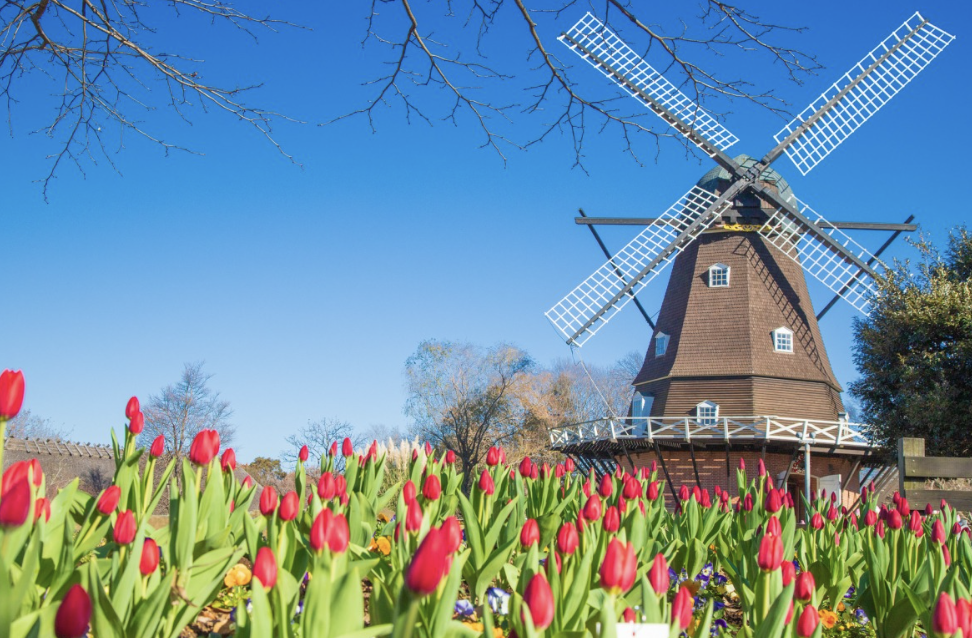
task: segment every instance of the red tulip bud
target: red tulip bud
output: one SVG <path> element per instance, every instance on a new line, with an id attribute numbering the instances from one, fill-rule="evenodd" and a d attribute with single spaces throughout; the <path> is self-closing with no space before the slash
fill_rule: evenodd
<path id="1" fill-rule="evenodd" d="M 317 487 L 317 493 L 321 500 L 325 502 L 333 499 L 336 494 L 336 483 L 333 475 L 329 472 L 324 472 L 319 479 Z"/>
<path id="2" fill-rule="evenodd" d="M 415 499 L 407 504 L 406 523 L 406 531 L 411 532 L 416 532 L 420 530 L 423 519 L 423 514 L 420 506 Z"/>
<path id="3" fill-rule="evenodd" d="M 132 396 L 128 401 L 126 406 L 125 413 L 126 418 L 130 420 L 137 414 L 140 413 L 140 404 L 138 399 L 136 396 Z"/>
<path id="4" fill-rule="evenodd" d="M 924 532 L 921 519 L 921 516 L 918 511 L 912 511 L 909 521 L 909 528 L 918 538 L 922 537 Z"/>
<path id="5" fill-rule="evenodd" d="M 157 458 L 161 456 L 164 452 L 165 448 L 165 440 L 163 435 L 158 435 L 155 439 L 151 445 L 149 452 L 150 456 Z"/>
<path id="6" fill-rule="evenodd" d="M 808 571 L 804 571 L 797 576 L 795 586 L 794 595 L 797 599 L 808 603 L 811 599 L 815 590 L 815 582 L 812 574 Z"/>
<path id="7" fill-rule="evenodd" d="M 535 574 L 524 591 L 523 596 L 524 603 L 529 610 L 534 627 L 539 631 L 546 629 L 552 622 L 554 615 L 554 602 L 552 592 L 546 579 L 542 573 Z"/>
<path id="8" fill-rule="evenodd" d="M 59 606 L 54 619 L 54 633 L 57 638 L 81 638 L 87 634 L 89 624 L 92 612 L 92 604 L 89 596 L 81 585 L 75 584 L 68 591 Z"/>
<path id="9" fill-rule="evenodd" d="M 220 445 L 220 440 L 219 433 L 213 429 L 203 429 L 195 437 L 190 447 L 189 456 L 189 460 L 196 465 L 207 465 L 215 458 L 218 453 Z"/>
<path id="10" fill-rule="evenodd" d="M 823 517 L 821 516 L 819 512 L 815 512 L 811 519 L 811 527 L 816 530 L 819 530 L 823 528 L 825 524 Z"/>
<path id="11" fill-rule="evenodd" d="M 903 525 L 903 521 L 902 516 L 898 509 L 889 510 L 887 523 L 889 528 L 893 530 L 901 529 Z"/>
<path id="12" fill-rule="evenodd" d="M 520 539 L 521 544 L 525 549 L 539 542 L 540 538 L 540 534 L 538 522 L 534 519 L 528 519 L 524 524 L 521 530 Z"/>
<path id="13" fill-rule="evenodd" d="M 778 490 L 771 489 L 767 495 L 764 503 L 764 507 L 767 512 L 774 513 L 778 512 L 782 507 L 782 499 Z"/>
<path id="14" fill-rule="evenodd" d="M 759 477 L 765 477 L 767 473 L 764 461 L 760 458 L 758 461 L 758 473 Z"/>
<path id="15" fill-rule="evenodd" d="M 622 614 L 623 621 L 626 623 L 636 623 L 636 615 L 634 611 L 631 607 L 627 607 Z"/>
<path id="16" fill-rule="evenodd" d="M 227 448 L 224 452 L 221 458 L 221 467 L 223 472 L 234 472 L 237 466 L 236 454 L 232 448 Z"/>
<path id="17" fill-rule="evenodd" d="M 335 493 L 343 499 L 346 496 L 347 484 L 345 477 L 342 475 L 337 475 L 335 478 Z"/>
<path id="18" fill-rule="evenodd" d="M 333 553 L 344 553 L 349 545 L 349 527 L 346 519 L 343 514 L 333 514 L 330 509 L 324 508 L 317 516 L 311 526 L 310 539 L 310 546 L 313 551 L 319 553 L 326 547 Z"/>
<path id="19" fill-rule="evenodd" d="M 441 484 L 437 475 L 431 474 L 426 479 L 423 486 L 423 495 L 426 500 L 431 501 L 438 500 L 441 494 Z"/>
<path id="20" fill-rule="evenodd" d="M 779 520 L 776 516 L 770 516 L 768 520 L 766 525 L 766 529 L 765 533 L 777 536 L 782 536 L 782 531 L 781 524 Z"/>
<path id="21" fill-rule="evenodd" d="M 566 470 L 564 464 L 557 464 L 554 471 L 555 477 L 559 479 L 563 478 L 566 474 Z"/>
<path id="22" fill-rule="evenodd" d="M 32 499 L 29 480 L 22 478 L 10 486 L 0 500 L 0 528 L 20 527 L 27 521 Z"/>
<path id="23" fill-rule="evenodd" d="M 956 599 L 956 609 L 957 623 L 962 631 L 964 636 L 972 636 L 972 601 L 961 598 Z"/>
<path id="24" fill-rule="evenodd" d="M 140 571 L 142 575 L 147 576 L 155 572 L 159 564 L 160 556 L 159 548 L 155 540 L 147 537 L 144 541 L 140 561 Z"/>
<path id="25" fill-rule="evenodd" d="M 784 587 L 789 585 L 795 577 L 795 568 L 792 562 L 785 559 L 781 564 L 782 583 Z"/>
<path id="26" fill-rule="evenodd" d="M 864 523 L 866 527 L 871 527 L 877 523 L 877 513 L 873 510 L 868 510 L 864 517 Z"/>
<path id="27" fill-rule="evenodd" d="M 331 445 L 328 453 L 330 457 L 336 457 L 337 455 L 338 449 L 338 445 L 337 441 L 333 441 Z"/>
<path id="28" fill-rule="evenodd" d="M 686 630 L 691 623 L 693 617 L 694 605 L 694 598 L 688 587 L 683 585 L 676 594 L 672 604 L 672 619 L 677 625 L 680 630 Z"/>
<path id="29" fill-rule="evenodd" d="M 458 520 L 455 516 L 449 516 L 441 523 L 440 528 L 444 533 L 445 542 L 447 551 L 451 554 L 455 554 L 460 549 L 462 541 L 462 531 L 461 526 Z"/>
<path id="30" fill-rule="evenodd" d="M 690 488 L 686 485 L 682 485 L 679 491 L 679 500 L 683 502 L 688 501 L 691 497 L 691 492 Z"/>
<path id="31" fill-rule="evenodd" d="M 353 456 L 354 452 L 354 447 L 349 437 L 345 437 L 342 443 L 342 455 L 346 458 Z"/>
<path id="32" fill-rule="evenodd" d="M 35 511 L 34 518 L 35 522 L 39 520 L 41 516 L 44 516 L 45 523 L 49 521 L 51 516 L 51 508 L 49 500 L 41 496 L 40 498 L 36 499 L 34 507 Z"/>
<path id="33" fill-rule="evenodd" d="M 637 560 L 634 550 L 634 546 L 630 543 L 623 543 L 614 537 L 608 545 L 602 565 L 599 571 L 601 578 L 601 586 L 610 593 L 619 595 L 627 591 L 633 586 L 637 572 Z"/>
<path id="34" fill-rule="evenodd" d="M 417 491 L 415 484 L 409 479 L 403 486 L 402 491 L 402 495 L 404 500 L 407 505 L 416 499 Z"/>
<path id="35" fill-rule="evenodd" d="M 559 552 L 566 555 L 570 555 L 576 551 L 579 545 L 579 538 L 576 526 L 570 523 L 564 523 L 558 533 L 557 542 L 557 547 Z"/>
<path id="36" fill-rule="evenodd" d="M 896 507 L 902 518 L 909 516 L 911 512 L 907 497 L 900 497 Z"/>
<path id="37" fill-rule="evenodd" d="M 131 419 L 129 425 L 129 430 L 132 434 L 137 435 L 141 433 L 144 428 L 144 415 L 139 411 L 134 414 Z"/>
<path id="38" fill-rule="evenodd" d="M 445 457 L 445 463 L 450 464 L 454 464 L 456 461 L 456 455 L 454 451 L 450 449 L 451 450 L 447 450 Z"/>
<path id="39" fill-rule="evenodd" d="M 246 476 L 245 476 L 242 482 L 242 487 L 248 489 L 253 486 L 253 482 L 252 478 L 248 475 Z"/>
<path id="40" fill-rule="evenodd" d="M 879 520 L 875 527 L 875 532 L 877 536 L 883 539 L 885 536 L 885 525 L 883 520 Z"/>
<path id="41" fill-rule="evenodd" d="M 500 453 L 498 448 L 494 446 L 489 448 L 487 452 L 486 462 L 488 466 L 496 466 L 500 461 Z"/>
<path id="42" fill-rule="evenodd" d="M 296 491 L 290 491 L 284 495 L 280 502 L 279 515 L 280 519 L 284 521 L 290 521 L 295 519 L 299 513 L 300 505 L 299 497 Z"/>
<path id="43" fill-rule="evenodd" d="M 602 511 L 600 499 L 597 494 L 592 494 L 588 499 L 582 511 L 583 516 L 589 521 L 596 521 L 600 519 Z"/>
<path id="44" fill-rule="evenodd" d="M 413 592 L 423 596 L 434 593 L 447 570 L 447 559 L 449 555 L 445 533 L 437 528 L 431 528 L 419 545 L 405 573 L 405 584 Z"/>
<path id="45" fill-rule="evenodd" d="M 107 516 L 114 512 L 118 504 L 121 493 L 120 487 L 116 485 L 111 485 L 100 496 L 96 506 L 100 513 Z"/>
<path id="46" fill-rule="evenodd" d="M 488 496 L 492 495 L 495 491 L 495 487 L 494 482 L 488 470 L 483 469 L 478 485 L 480 489 Z"/>
<path id="47" fill-rule="evenodd" d="M 947 545 L 943 544 L 940 546 L 942 547 L 943 559 L 946 566 L 947 567 L 951 565 L 951 556 Z"/>
<path id="48" fill-rule="evenodd" d="M 601 480 L 599 486 L 599 492 L 602 497 L 606 499 L 612 494 L 614 485 L 613 484 L 613 478 L 609 475 L 604 475 Z"/>
<path id="49" fill-rule="evenodd" d="M 0 420 L 5 420 L 14 418 L 21 409 L 24 397 L 25 385 L 24 377 L 22 371 L 13 371 L 8 369 L 0 373 Z"/>
<path id="50" fill-rule="evenodd" d="M 567 473 L 573 473 L 576 468 L 576 466 L 574 462 L 571 458 L 567 458 L 564 463 L 565 469 Z"/>
<path id="51" fill-rule="evenodd" d="M 266 590 L 273 589 L 277 581 L 278 573 L 278 566 L 273 551 L 268 547 L 260 547 L 253 565 L 252 574 Z"/>
<path id="52" fill-rule="evenodd" d="M 815 607 L 811 605 L 806 605 L 797 622 L 797 635 L 801 638 L 810 638 L 814 633 L 819 623 L 819 615 Z"/>
<path id="53" fill-rule="evenodd" d="M 658 499 L 659 493 L 659 485 L 657 481 L 654 481 L 649 484 L 647 491 L 647 497 L 650 501 L 654 501 Z"/>
<path id="54" fill-rule="evenodd" d="M 113 534 L 113 538 L 116 543 L 120 545 L 127 545 L 134 541 L 137 531 L 137 527 L 133 512 L 130 510 L 124 510 L 119 513 L 116 519 Z"/>
<path id="55" fill-rule="evenodd" d="M 278 496 L 274 487 L 270 486 L 265 486 L 261 493 L 259 505 L 262 516 L 271 516 L 277 508 L 278 502 Z"/>
<path id="56" fill-rule="evenodd" d="M 670 580 L 668 564 L 663 554 L 659 553 L 656 556 L 648 572 L 648 579 L 656 594 L 660 596 L 666 593 L 670 586 Z"/>
<path id="57" fill-rule="evenodd" d="M 602 523 L 604 530 L 610 533 L 617 532 L 620 527 L 620 514 L 618 508 L 614 506 L 611 506 L 606 509 Z"/>
<path id="58" fill-rule="evenodd" d="M 747 512 L 752 511 L 754 506 L 753 502 L 753 498 L 751 493 L 747 493 L 744 498 L 742 502 L 742 509 Z"/>
<path id="59" fill-rule="evenodd" d="M 934 633 L 946 636 L 950 636 L 959 630 L 958 623 L 957 612 L 955 604 L 947 592 L 942 592 L 938 598 L 933 611 L 932 620 L 932 630 Z"/>
<path id="60" fill-rule="evenodd" d="M 838 510 L 832 504 L 827 513 L 827 519 L 832 522 L 837 520 L 838 516 Z"/>
<path id="61" fill-rule="evenodd" d="M 298 454 L 298 458 L 300 462 L 306 462 L 309 457 L 309 449 L 307 445 L 303 445 L 300 449 Z"/>
<path id="62" fill-rule="evenodd" d="M 765 571 L 773 571 L 779 568 L 783 561 L 784 549 L 782 541 L 780 537 L 775 535 L 766 534 L 761 539 L 759 551 L 757 558 L 758 567 Z"/>

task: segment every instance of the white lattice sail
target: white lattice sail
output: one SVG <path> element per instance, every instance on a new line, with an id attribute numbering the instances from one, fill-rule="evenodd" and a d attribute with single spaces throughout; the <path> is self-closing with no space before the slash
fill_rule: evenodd
<path id="1" fill-rule="evenodd" d="M 711 208 L 718 198 L 712 193 L 695 185 L 664 213 L 656 219 L 615 255 L 545 314 L 554 325 L 567 339 L 568 343 L 580 346 L 605 324 L 672 261 L 682 249 L 709 227 L 718 218 L 721 211 Z M 646 271 L 649 264 L 671 246 L 674 250 L 650 270 Z M 700 219 L 701 223 L 690 231 L 679 244 L 675 245 L 676 239 Z M 623 292 L 629 284 L 631 290 Z"/>
<path id="2" fill-rule="evenodd" d="M 866 264 L 870 260 L 880 263 L 873 255 L 831 224 L 798 198 L 794 198 L 796 205 L 804 216 L 813 222 L 816 228 L 810 229 L 800 220 L 784 208 L 779 208 L 758 232 L 769 242 L 803 267 L 805 271 L 820 281 L 835 293 L 865 315 L 869 315 L 873 297 L 878 292 L 873 278 L 858 266 L 831 248 L 818 236 L 822 233 L 826 234 Z"/>
<path id="3" fill-rule="evenodd" d="M 661 117 L 650 101 L 640 93 L 647 94 L 689 127 L 693 132 L 721 150 L 726 150 L 738 141 L 736 137 L 708 113 L 665 78 L 592 14 L 588 13 L 570 29 L 559 40 L 608 77 L 617 83 L 628 93 Z M 583 47 L 586 51 L 578 47 L 575 42 Z"/>
<path id="4" fill-rule="evenodd" d="M 837 99 L 830 108 L 784 151 L 801 173 L 805 175 L 824 159 L 913 79 L 953 40 L 954 36 L 925 21 L 919 13 L 915 13 L 775 136 L 777 143 L 781 142 L 830 102 Z"/>

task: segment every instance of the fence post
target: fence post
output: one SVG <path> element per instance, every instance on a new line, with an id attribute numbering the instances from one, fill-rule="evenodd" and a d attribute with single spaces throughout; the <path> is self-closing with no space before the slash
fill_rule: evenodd
<path id="1" fill-rule="evenodd" d="M 899 492 L 902 496 L 907 497 L 909 489 L 922 489 L 925 481 L 908 480 L 906 476 L 905 457 L 925 457 L 925 440 L 922 438 L 914 438 L 906 437 L 898 439 L 898 462 L 899 484 Z"/>

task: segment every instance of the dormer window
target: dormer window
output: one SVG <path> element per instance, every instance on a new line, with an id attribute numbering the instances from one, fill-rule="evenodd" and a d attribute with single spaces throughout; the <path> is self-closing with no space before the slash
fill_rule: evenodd
<path id="1" fill-rule="evenodd" d="M 670 338 L 670 336 L 664 333 L 658 332 L 655 338 L 655 355 L 657 358 L 666 354 Z"/>
<path id="2" fill-rule="evenodd" d="M 696 405 L 696 420 L 699 425 L 708 426 L 716 425 L 718 417 L 719 405 L 711 401 L 704 401 Z"/>
<path id="3" fill-rule="evenodd" d="M 633 396 L 631 410 L 631 416 L 634 418 L 648 417 L 650 414 L 653 402 L 654 396 L 650 394 L 643 394 L 639 391 L 636 391 Z"/>
<path id="4" fill-rule="evenodd" d="M 709 267 L 708 272 L 708 287 L 729 287 L 730 267 L 727 265 L 718 263 Z"/>
<path id="5" fill-rule="evenodd" d="M 784 353 L 793 353 L 793 331 L 785 327 L 781 327 L 772 331 L 772 335 L 775 352 Z"/>

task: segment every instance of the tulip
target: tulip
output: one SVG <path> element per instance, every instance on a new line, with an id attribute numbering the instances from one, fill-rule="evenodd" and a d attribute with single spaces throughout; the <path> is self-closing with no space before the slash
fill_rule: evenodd
<path id="1" fill-rule="evenodd" d="M 330 457 L 335 457 L 337 456 L 338 448 L 338 444 L 335 440 L 331 445 L 328 453 Z"/>
<path id="2" fill-rule="evenodd" d="M 819 615 L 815 607 L 811 605 L 807 605 L 803 610 L 797 622 L 797 635 L 801 638 L 810 638 L 814 633 L 819 623 Z"/>
<path id="3" fill-rule="evenodd" d="M 480 489 L 488 496 L 492 495 L 495 491 L 495 487 L 494 482 L 488 470 L 483 469 L 478 485 Z"/>
<path id="4" fill-rule="evenodd" d="M 345 477 L 342 475 L 336 475 L 335 478 L 335 493 L 343 499 L 346 496 L 347 484 Z"/>
<path id="5" fill-rule="evenodd" d="M 67 592 L 59 606 L 54 619 L 54 633 L 57 638 L 81 638 L 87 634 L 89 624 L 92 612 L 92 604 L 88 594 L 81 585 L 75 584 Z"/>
<path id="6" fill-rule="evenodd" d="M 107 516 L 114 512 L 118 504 L 121 493 L 120 487 L 116 485 L 111 485 L 100 496 L 96 506 L 100 513 Z"/>
<path id="7" fill-rule="evenodd" d="M 349 527 L 346 519 L 343 514 L 333 514 L 330 509 L 324 508 L 317 516 L 311 526 L 310 539 L 310 546 L 313 551 L 319 553 L 326 547 L 333 553 L 344 553 L 349 545 Z"/>
<path id="8" fill-rule="evenodd" d="M 901 513 L 898 509 L 889 510 L 887 523 L 889 528 L 893 530 L 901 529 L 903 525 L 903 521 Z"/>
<path id="9" fill-rule="evenodd" d="M 613 486 L 613 481 L 610 475 L 605 474 L 602 478 L 599 485 L 599 492 L 602 497 L 606 499 L 612 494 L 614 485 Z"/>
<path id="10" fill-rule="evenodd" d="M 815 590 L 815 582 L 812 574 L 808 571 L 804 571 L 797 576 L 795 586 L 794 595 L 797 599 L 808 603 L 811 599 Z"/>
<path id="11" fill-rule="evenodd" d="M 573 473 L 576 468 L 576 466 L 574 462 L 571 458 L 567 458 L 564 463 L 565 471 L 568 473 Z"/>
<path id="12" fill-rule="evenodd" d="M 144 541 L 140 561 L 140 571 L 143 576 L 148 576 L 155 572 L 159 564 L 160 556 L 159 548 L 156 541 L 147 537 Z"/>
<path id="13" fill-rule="evenodd" d="M 130 420 L 133 419 L 136 414 L 140 413 L 140 404 L 138 399 L 136 396 L 132 396 L 128 401 L 126 406 L 125 413 L 126 418 Z"/>
<path id="14" fill-rule="evenodd" d="M 592 494 L 588 499 L 582 511 L 583 516 L 589 521 L 596 521 L 600 519 L 601 515 L 601 501 L 597 494 Z"/>
<path id="15" fill-rule="evenodd" d="M 236 454 L 232 448 L 227 448 L 224 452 L 221 458 L 221 467 L 223 472 L 234 472 L 237 466 Z"/>
<path id="16" fill-rule="evenodd" d="M 51 515 L 51 509 L 49 499 L 41 497 L 36 499 L 34 507 L 35 511 L 34 518 L 34 522 L 37 522 L 43 514 L 45 522 L 49 522 Z"/>
<path id="17" fill-rule="evenodd" d="M 498 448 L 494 447 L 490 447 L 487 453 L 486 462 L 488 466 L 494 466 L 500 463 L 500 454 Z"/>
<path id="18" fill-rule="evenodd" d="M 909 516 L 911 512 L 907 499 L 907 498 L 902 496 L 897 503 L 896 507 L 902 518 Z"/>
<path id="19" fill-rule="evenodd" d="M 345 437 L 342 443 L 341 452 L 342 450 L 342 455 L 346 458 L 353 456 L 354 452 L 354 447 L 349 437 Z"/>
<path id="20" fill-rule="evenodd" d="M 613 538 L 608 545 L 599 573 L 601 577 L 601 586 L 611 594 L 619 595 L 627 591 L 633 586 L 637 573 L 637 559 L 635 555 L 633 544 L 620 542 L 617 538 Z"/>
<path id="21" fill-rule="evenodd" d="M 777 536 L 782 536 L 782 531 L 781 524 L 778 518 L 774 516 L 770 516 L 767 522 L 766 527 L 766 534 L 769 534 Z"/>
<path id="22" fill-rule="evenodd" d="M 29 481 L 31 470 L 31 462 L 26 460 L 13 463 L 3 474 L 0 480 L 0 497 L 4 496 L 18 483 L 22 481 Z M 35 485 L 39 485 L 39 481 L 34 481 Z"/>
<path id="23" fill-rule="evenodd" d="M 657 500 L 659 495 L 659 485 L 657 481 L 652 481 L 649 485 L 647 489 L 647 496 L 648 500 L 653 501 Z"/>
<path id="24" fill-rule="evenodd" d="M 791 561 L 784 560 L 781 565 L 782 582 L 784 587 L 788 586 L 795 578 L 795 567 Z"/>
<path id="25" fill-rule="evenodd" d="M 19 527 L 27 521 L 31 504 L 31 493 L 29 480 L 22 478 L 9 487 L 6 494 L 0 500 L 0 527 L 6 528 L 13 527 Z"/>
<path id="26" fill-rule="evenodd" d="M 189 460 L 196 465 L 207 465 L 215 458 L 218 453 L 220 445 L 220 440 L 219 433 L 213 429 L 205 429 L 197 433 L 190 447 L 189 456 Z"/>
<path id="27" fill-rule="evenodd" d="M 149 452 L 150 456 L 156 458 L 160 457 L 164 453 L 165 445 L 165 440 L 163 435 L 158 435 L 155 439 L 151 445 Z"/>
<path id="28" fill-rule="evenodd" d="M 295 519 L 299 513 L 300 505 L 299 497 L 296 491 L 290 491 L 280 500 L 279 515 L 280 519 L 284 521 L 290 521 Z"/>
<path id="29" fill-rule="evenodd" d="M 557 540 L 557 547 L 559 552 L 566 555 L 570 555 L 576 551 L 579 545 L 579 538 L 576 526 L 570 523 L 564 523 L 558 533 Z"/>
<path id="30" fill-rule="evenodd" d="M 747 512 L 752 511 L 754 506 L 752 494 L 751 493 L 747 493 L 744 498 L 742 502 L 742 510 Z"/>
<path id="31" fill-rule="evenodd" d="M 421 542 L 405 572 L 405 584 L 413 592 L 422 596 L 429 595 L 435 591 L 447 571 L 448 557 L 449 553 L 445 534 L 441 529 L 431 528 Z"/>
<path id="32" fill-rule="evenodd" d="M 462 529 L 458 519 L 454 516 L 449 516 L 441 523 L 440 528 L 445 535 L 445 540 L 446 548 L 450 554 L 455 554 L 460 548 L 462 541 Z"/>
<path id="33" fill-rule="evenodd" d="M 524 603 L 529 610 L 534 627 L 539 631 L 546 629 L 552 622 L 554 615 L 554 602 L 552 592 L 546 579 L 542 573 L 537 573 L 529 582 L 523 594 Z"/>
<path id="34" fill-rule="evenodd" d="M 253 482 L 252 478 L 248 475 L 243 478 L 242 484 L 243 488 L 248 488 L 252 487 L 253 483 Z"/>
<path id="35" fill-rule="evenodd" d="M 135 520 L 134 513 L 130 510 L 124 510 L 119 513 L 114 525 L 113 536 L 114 541 L 119 545 L 127 545 L 134 541 L 137 530 L 137 525 Z"/>
<path id="36" fill-rule="evenodd" d="M 939 634 L 945 636 L 950 636 L 959 630 L 956 606 L 948 593 L 942 592 L 939 596 L 935 605 L 932 616 L 932 633 Z"/>
<path id="37" fill-rule="evenodd" d="M 764 507 L 767 512 L 774 513 L 778 512 L 782 507 L 782 500 L 778 490 L 773 489 L 768 493 L 764 503 Z"/>
<path id="38" fill-rule="evenodd" d="M 877 523 L 877 513 L 873 510 L 868 510 L 864 517 L 864 522 L 865 526 L 870 527 Z"/>
<path id="39" fill-rule="evenodd" d="M 561 479 L 566 475 L 566 469 L 564 464 L 558 464 L 555 466 L 555 470 L 554 474 L 556 478 Z"/>
<path id="40" fill-rule="evenodd" d="M 426 500 L 431 501 L 438 500 L 441 494 L 441 484 L 438 476 L 434 474 L 430 474 L 426 479 L 423 485 L 423 495 Z"/>
<path id="41" fill-rule="evenodd" d="M 524 524 L 521 530 L 520 539 L 521 545 L 526 548 L 538 543 L 540 539 L 540 534 L 538 522 L 534 519 L 528 519 Z"/>
<path id="42" fill-rule="evenodd" d="M 746 466 L 745 462 L 743 458 L 739 459 L 738 469 L 744 472 L 746 471 Z"/>
<path id="43" fill-rule="evenodd" d="M 835 506 L 831 505 L 827 513 L 827 519 L 832 522 L 837 520 L 838 516 L 838 511 Z"/>
<path id="44" fill-rule="evenodd" d="M 519 466 L 519 472 L 521 476 L 525 478 L 529 478 L 531 474 L 533 464 L 530 458 L 528 456 L 523 458 Z"/>
<path id="45" fill-rule="evenodd" d="M 958 598 L 956 602 L 956 612 L 957 624 L 962 631 L 964 636 L 972 636 L 972 601 L 962 598 Z"/>
<path id="46" fill-rule="evenodd" d="M 262 516 L 271 516 L 277 508 L 278 502 L 278 496 L 274 487 L 270 486 L 265 486 L 261 493 L 259 505 Z"/>
<path id="47" fill-rule="evenodd" d="M 877 536 L 883 539 L 885 536 L 885 525 L 883 520 L 879 520 L 875 526 L 875 532 Z"/>
<path id="48" fill-rule="evenodd" d="M 618 508 L 614 506 L 610 506 L 605 510 L 605 514 L 602 523 L 604 530 L 610 533 L 617 532 L 620 527 L 620 516 Z"/>
<path id="49" fill-rule="evenodd" d="M 269 590 L 273 588 L 277 582 L 278 568 L 276 560 L 272 550 L 268 547 L 260 547 L 253 565 L 252 574 L 253 578 L 257 579 L 264 588 Z"/>
<path id="50" fill-rule="evenodd" d="M 627 607 L 622 614 L 623 621 L 626 623 L 635 623 L 636 619 L 636 615 L 634 611 L 631 607 Z"/>
<path id="51" fill-rule="evenodd" d="M 758 473 L 759 477 L 765 477 L 767 473 L 764 461 L 760 458 L 758 461 Z"/>
<path id="52" fill-rule="evenodd" d="M 670 578 L 668 564 L 663 554 L 658 553 L 654 559 L 648 573 L 648 580 L 656 594 L 660 596 L 665 594 L 668 590 L 670 586 Z"/>
<path id="53" fill-rule="evenodd" d="M 761 538 L 759 552 L 757 558 L 757 563 L 760 568 L 765 571 L 773 571 L 779 568 L 783 560 L 784 550 L 783 543 L 780 537 L 775 535 L 767 534 Z"/>
<path id="54" fill-rule="evenodd" d="M 694 605 L 694 598 L 688 587 L 683 585 L 676 594 L 672 604 L 672 619 L 677 625 L 680 630 L 686 630 L 691 623 L 693 617 Z"/>
<path id="55" fill-rule="evenodd" d="M 411 480 L 407 480 L 402 489 L 402 493 L 405 503 L 408 504 L 415 500 L 417 492 L 415 484 Z"/>
<path id="56" fill-rule="evenodd" d="M 922 537 L 924 533 L 921 518 L 921 516 L 917 510 L 912 512 L 909 521 L 909 528 L 918 538 Z"/>
<path id="57" fill-rule="evenodd" d="M 946 566 L 947 567 L 951 565 L 951 556 L 947 545 L 943 544 L 941 546 L 942 548 L 943 560 Z"/>
<path id="58" fill-rule="evenodd" d="M 450 465 L 456 463 L 456 455 L 454 451 L 450 449 L 451 450 L 447 450 L 445 457 L 445 463 Z"/>
<path id="59" fill-rule="evenodd" d="M 22 371 L 13 371 L 8 369 L 0 373 L 0 421 L 14 418 L 18 414 L 21 409 L 23 401 L 25 388 L 25 383 Z"/>
<path id="60" fill-rule="evenodd" d="M 823 517 L 821 516 L 819 512 L 815 512 L 811 519 L 811 527 L 816 530 L 819 530 L 823 528 L 825 524 Z"/>
<path id="61" fill-rule="evenodd" d="M 330 472 L 324 472 L 319 479 L 317 487 L 317 493 L 321 500 L 326 502 L 334 498 L 336 491 L 336 485 L 334 477 Z"/>
<path id="62" fill-rule="evenodd" d="M 143 431 L 144 427 L 144 416 L 142 412 L 138 412 L 133 415 L 130 421 L 128 429 L 132 434 L 137 435 Z"/>
<path id="63" fill-rule="evenodd" d="M 420 506 L 417 501 L 414 500 L 407 504 L 406 523 L 406 531 L 411 532 L 416 532 L 420 530 L 423 519 L 423 514 Z"/>

